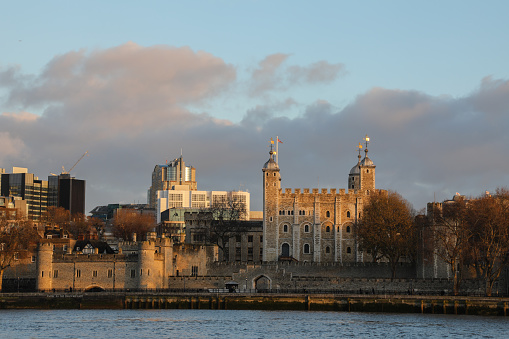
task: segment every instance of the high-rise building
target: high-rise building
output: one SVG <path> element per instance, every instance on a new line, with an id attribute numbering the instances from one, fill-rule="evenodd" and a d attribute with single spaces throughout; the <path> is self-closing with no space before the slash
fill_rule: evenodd
<path id="1" fill-rule="evenodd" d="M 28 218 L 37 221 L 46 210 L 48 205 L 48 181 L 40 180 L 32 173 L 28 173 L 27 168 L 13 167 L 12 173 L 1 173 L 1 191 L 0 195 L 6 197 L 17 197 L 25 200 L 28 210 Z"/>
<path id="2" fill-rule="evenodd" d="M 40 180 L 32 173 L 28 173 L 28 168 L 13 167 L 12 173 L 0 173 L 1 177 L 0 184 L 0 196 L 18 198 L 26 201 L 28 219 L 39 220 L 49 206 L 62 207 L 68 210 L 73 214 L 78 213 L 85 213 L 85 181 L 76 179 L 67 174 L 63 174 L 56 176 L 49 176 L 47 180 Z"/>
<path id="3" fill-rule="evenodd" d="M 62 174 L 58 176 L 58 192 L 57 207 L 62 207 L 70 211 L 71 215 L 78 213 L 85 214 L 85 180 L 76 179 L 68 174 Z"/>
<path id="4" fill-rule="evenodd" d="M 191 166 L 186 166 L 182 156 L 164 165 L 156 165 L 152 173 L 152 184 L 148 191 L 148 197 L 147 202 L 150 208 L 156 208 L 157 200 L 157 191 L 162 190 L 171 190 L 175 185 L 187 186 L 189 190 L 197 190 L 196 173 L 196 169 Z"/>

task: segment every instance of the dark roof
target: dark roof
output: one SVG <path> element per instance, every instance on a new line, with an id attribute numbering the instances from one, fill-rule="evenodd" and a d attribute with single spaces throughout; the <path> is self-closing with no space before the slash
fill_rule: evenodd
<path id="1" fill-rule="evenodd" d="M 92 240 L 86 239 L 88 240 L 80 240 L 76 242 L 73 251 L 75 251 L 79 247 L 80 251 L 89 244 L 94 248 L 98 248 L 100 254 L 112 254 L 116 253 L 114 251 L 106 242 L 97 240 Z"/>

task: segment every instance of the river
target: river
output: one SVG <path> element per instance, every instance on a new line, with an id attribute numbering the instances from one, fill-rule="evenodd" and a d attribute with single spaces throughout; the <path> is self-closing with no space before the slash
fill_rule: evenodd
<path id="1" fill-rule="evenodd" d="M 509 338 L 509 318 L 499 317 L 466 316 L 419 314 L 358 313 L 332 312 L 270 311 L 229 310 L 0 310 L 0 338 L 166 338 L 348 338 L 477 338 Z"/>

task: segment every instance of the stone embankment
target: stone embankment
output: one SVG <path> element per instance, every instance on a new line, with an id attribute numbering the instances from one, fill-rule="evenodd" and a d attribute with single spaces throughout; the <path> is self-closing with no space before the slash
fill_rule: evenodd
<path id="1" fill-rule="evenodd" d="M 25 308 L 48 309 L 176 309 L 214 309 L 218 310 L 231 309 L 238 310 L 242 309 L 263 310 L 295 310 L 318 311 L 412 313 L 471 315 L 504 316 L 509 315 L 509 298 L 487 297 L 420 296 L 400 295 L 347 295 L 325 294 L 285 294 L 243 293 L 226 293 L 223 291 L 215 293 L 200 293 L 178 292 L 174 293 L 112 292 L 88 293 L 6 293 L 0 294 L 0 309 L 16 309 Z"/>

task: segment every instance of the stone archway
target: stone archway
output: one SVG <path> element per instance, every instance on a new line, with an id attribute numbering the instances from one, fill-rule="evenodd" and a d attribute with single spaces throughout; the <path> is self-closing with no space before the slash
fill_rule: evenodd
<path id="1" fill-rule="evenodd" d="M 99 286 L 95 285 L 91 286 L 90 286 L 85 289 L 85 292 L 101 292 L 105 291 L 105 289 Z"/>
<path id="2" fill-rule="evenodd" d="M 260 290 L 266 290 L 271 289 L 271 286 L 272 282 L 270 278 L 264 275 L 262 275 L 254 279 L 254 285 L 255 289 Z"/>

